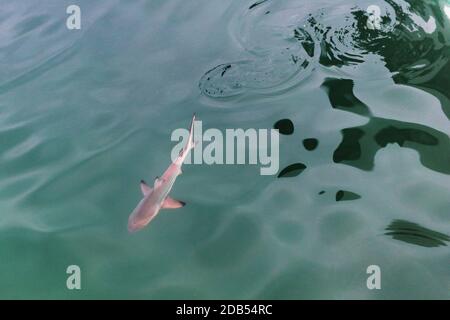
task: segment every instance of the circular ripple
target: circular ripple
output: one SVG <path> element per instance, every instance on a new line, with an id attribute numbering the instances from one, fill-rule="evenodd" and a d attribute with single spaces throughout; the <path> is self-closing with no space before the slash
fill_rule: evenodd
<path id="1" fill-rule="evenodd" d="M 343 4 L 321 9 L 309 16 L 306 23 L 315 31 L 315 36 L 320 43 L 322 51 L 320 58 L 320 64 L 326 67 L 339 68 L 339 70 L 354 77 L 363 77 L 372 78 L 380 73 L 390 75 L 383 66 L 381 57 L 374 55 L 373 49 L 381 45 L 386 38 L 390 37 L 390 33 L 394 30 L 396 24 L 395 13 L 394 9 L 384 1 L 372 1 L 373 4 L 356 6 L 353 4 Z M 374 17 L 372 10 L 377 7 L 377 22 L 374 26 L 371 19 Z M 364 65 L 369 68 L 360 69 L 360 65 Z M 375 65 L 377 64 L 381 65 L 378 69 Z"/>
<path id="2" fill-rule="evenodd" d="M 393 1 L 372 0 L 369 2 L 361 0 L 357 6 L 344 4 L 322 9 L 310 15 L 307 22 L 315 31 L 315 35 L 321 44 L 322 52 L 319 62 L 324 66 L 337 68 L 353 78 L 359 78 L 376 79 L 382 77 L 396 77 L 407 81 L 422 82 L 431 79 L 448 61 L 448 37 L 443 26 L 449 23 L 442 18 L 442 13 L 438 3 L 430 4 L 416 3 L 413 7 L 403 0 Z M 374 23 L 374 11 L 379 19 Z M 435 22 L 440 20 L 442 24 Z"/>
<path id="3" fill-rule="evenodd" d="M 280 24 L 280 16 L 287 15 L 291 12 L 282 10 L 273 15 L 271 8 L 272 3 L 268 1 L 252 7 L 232 21 L 233 28 L 232 35 L 236 41 L 243 49 L 248 57 L 244 60 L 219 65 L 207 72 L 201 79 L 199 85 L 201 92 L 206 95 L 215 98 L 228 97 L 241 94 L 247 91 L 270 92 L 290 88 L 311 74 L 319 52 L 319 47 L 314 38 L 308 30 L 295 24 L 286 24 L 286 21 L 298 21 L 297 14 L 284 19 L 284 23 Z"/>
<path id="4" fill-rule="evenodd" d="M 236 62 L 222 64 L 210 70 L 201 78 L 199 86 L 202 93 L 213 98 L 223 98 L 237 95 L 250 91 L 262 93 L 280 91 L 294 86 L 310 75 L 315 66 L 319 63 L 326 68 L 330 68 L 351 78 L 368 80 L 393 77 L 397 81 L 417 84 L 429 81 L 449 62 L 450 33 L 449 22 L 445 16 L 439 2 L 433 3 L 416 2 L 413 6 L 402 0 L 363 0 L 354 2 L 340 1 L 331 4 L 302 2 L 288 0 L 275 2 L 269 0 L 257 2 L 231 20 L 231 35 L 246 54 L 246 59 Z"/>

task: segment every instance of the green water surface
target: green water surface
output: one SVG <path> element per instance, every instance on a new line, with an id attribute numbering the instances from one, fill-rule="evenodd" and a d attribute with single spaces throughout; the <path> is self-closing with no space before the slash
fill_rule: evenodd
<path id="1" fill-rule="evenodd" d="M 66 9 L 73 1 L 59 0 L 2 1 L 0 8 L 0 298 L 5 299 L 223 299 L 450 299 L 450 32 L 450 3 L 443 1 L 364 1 L 340 0 L 314 1 L 168 0 L 76 1 L 82 11 L 82 30 L 66 29 Z M 168 167 L 173 143 L 169 138 L 173 130 L 187 127 L 194 111 L 205 128 L 280 128 L 280 169 L 275 176 L 261 176 L 259 165 L 185 165 L 170 195 L 187 203 L 183 209 L 161 212 L 149 226 L 134 235 L 127 232 L 127 218 L 141 198 L 139 180 L 151 181 Z M 367 8 L 371 3 L 382 7 L 384 30 L 366 30 Z M 81 267 L 81 290 L 66 289 L 66 269 L 70 264 Z M 369 290 L 366 285 L 368 265 L 380 266 L 382 290 Z"/>

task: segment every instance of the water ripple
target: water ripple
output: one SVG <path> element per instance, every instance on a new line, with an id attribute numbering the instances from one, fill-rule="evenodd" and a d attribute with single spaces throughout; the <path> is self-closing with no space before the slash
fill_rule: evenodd
<path id="1" fill-rule="evenodd" d="M 231 24 L 235 27 L 232 34 L 246 53 L 246 58 L 240 61 L 233 62 L 220 65 L 208 71 L 200 80 L 199 87 L 204 94 L 211 97 L 220 98 L 238 95 L 247 91 L 255 91 L 261 93 L 277 91 L 292 87 L 310 75 L 315 65 L 319 52 L 318 44 L 314 40 L 309 30 L 302 27 L 282 26 L 274 24 L 284 12 L 272 14 L 270 10 L 271 1 L 264 1 L 251 6 Z"/>
<path id="2" fill-rule="evenodd" d="M 391 78 L 401 82 L 421 83 L 431 79 L 447 64 L 449 57 L 448 22 L 438 4 L 416 4 L 413 9 L 408 2 L 402 0 L 340 1 L 332 4 L 319 2 L 314 5 L 289 1 L 275 2 L 270 0 L 257 2 L 247 7 L 232 22 L 232 36 L 239 43 L 247 58 L 240 61 L 222 64 L 210 70 L 200 79 L 199 86 L 202 93 L 212 98 L 221 98 L 239 95 L 248 92 L 267 93 L 293 87 L 309 76 L 317 64 L 352 78 L 374 79 Z"/>

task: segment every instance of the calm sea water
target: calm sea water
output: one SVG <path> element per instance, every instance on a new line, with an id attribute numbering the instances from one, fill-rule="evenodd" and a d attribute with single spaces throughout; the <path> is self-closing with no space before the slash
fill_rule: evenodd
<path id="1" fill-rule="evenodd" d="M 77 1 L 82 13 L 82 30 L 66 29 L 66 9 L 72 1 L 2 1 L 0 14 L 0 298 L 79 299 L 106 298 L 172 299 L 176 298 L 297 299 L 351 299 L 450 298 L 450 62 L 450 3 L 445 1 L 364 0 L 276 1 L 205 0 Z M 138 181 L 143 178 L 150 182 L 170 164 L 171 134 L 176 128 L 187 127 L 194 111 L 205 128 L 280 128 L 280 175 L 261 176 L 256 165 L 186 165 L 171 194 L 188 203 L 182 210 L 164 211 L 146 228 L 134 235 L 127 232 L 127 218 L 141 197 Z M 71 291 L 66 288 L 68 265 L 80 266 L 82 289 Z M 372 264 L 381 268 L 381 290 L 368 290 L 366 269 Z M 370 29 L 366 22 L 375 16 L 366 10 L 372 4 L 380 9 Z"/>

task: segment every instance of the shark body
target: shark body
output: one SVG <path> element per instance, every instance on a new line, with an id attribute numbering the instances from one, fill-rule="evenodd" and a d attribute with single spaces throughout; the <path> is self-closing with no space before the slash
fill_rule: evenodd
<path id="1" fill-rule="evenodd" d="M 170 198 L 169 194 L 177 178 L 182 172 L 181 167 L 190 150 L 194 148 L 195 144 L 193 140 L 193 128 L 195 119 L 195 115 L 194 115 L 191 123 L 188 141 L 185 147 L 181 150 L 179 155 L 175 161 L 169 166 L 161 177 L 155 179 L 153 188 L 147 185 L 144 180 L 141 180 L 140 186 L 144 197 L 130 215 L 128 222 L 128 230 L 131 232 L 135 232 L 141 229 L 150 223 L 153 219 L 159 213 L 160 209 L 174 209 L 183 207 L 185 203 L 181 201 Z"/>

